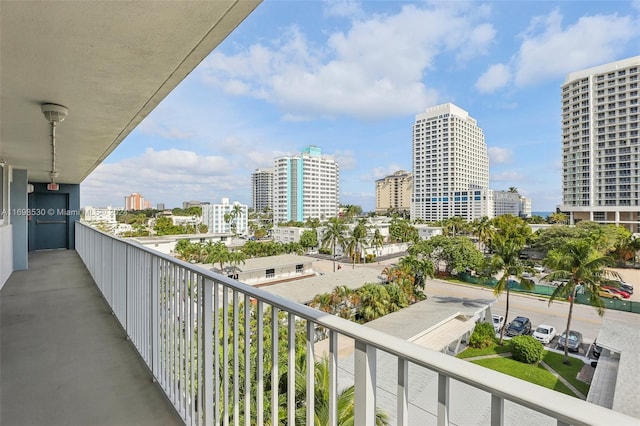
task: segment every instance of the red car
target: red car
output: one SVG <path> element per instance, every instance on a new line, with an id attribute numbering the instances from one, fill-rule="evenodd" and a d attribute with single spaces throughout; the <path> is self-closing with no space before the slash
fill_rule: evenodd
<path id="1" fill-rule="evenodd" d="M 624 298 L 626 298 L 625 299 L 630 297 L 630 293 L 618 288 L 608 286 L 604 286 L 601 288 L 606 289 L 608 289 L 618 294 Z"/>

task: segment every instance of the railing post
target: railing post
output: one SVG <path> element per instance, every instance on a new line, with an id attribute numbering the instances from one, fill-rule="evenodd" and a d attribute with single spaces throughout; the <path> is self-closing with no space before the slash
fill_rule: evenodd
<path id="1" fill-rule="evenodd" d="M 151 366 L 153 379 L 155 380 L 159 373 L 159 321 L 160 323 L 159 313 L 159 258 L 153 255 L 151 263 L 151 278 L 150 282 L 151 300 L 151 316 L 150 314 L 151 328 Z"/>
<path id="2" fill-rule="evenodd" d="M 213 343 L 214 336 L 213 332 L 212 311 L 212 292 L 213 284 L 211 279 L 205 278 L 202 282 L 203 288 L 201 292 L 202 296 L 201 323 L 203 327 L 203 334 L 200 338 L 203 349 L 203 362 L 202 362 L 204 385 L 202 387 L 204 395 L 202 395 L 203 401 L 204 413 L 203 424 L 214 424 L 214 411 L 213 402 L 214 398 L 213 379 L 213 368 L 214 364 Z"/>
<path id="3" fill-rule="evenodd" d="M 329 330 L 329 346 L 330 344 L 329 356 L 329 426 L 337 426 L 338 421 L 337 418 L 337 397 L 338 393 L 337 388 L 337 377 L 338 373 L 337 368 L 338 340 L 338 334 L 333 330 Z"/>
<path id="4" fill-rule="evenodd" d="M 449 426 L 449 377 L 439 373 L 438 378 L 438 409 L 437 426 Z"/>
<path id="5" fill-rule="evenodd" d="M 306 424 L 310 426 L 314 426 L 315 410 L 315 369 L 314 346 L 315 335 L 314 330 L 314 323 L 308 319 L 306 322 L 306 397 Z"/>
<path id="6" fill-rule="evenodd" d="M 376 396 L 376 348 L 361 341 L 356 340 L 354 357 L 355 365 L 355 405 L 354 422 L 355 426 L 369 426 L 375 424 Z"/>
<path id="7" fill-rule="evenodd" d="M 504 426 L 504 399 L 501 397 L 496 395 L 492 395 L 491 400 L 491 426 Z"/>
<path id="8" fill-rule="evenodd" d="M 408 426 L 408 367 L 409 365 L 407 360 L 398 357 L 398 370 L 397 401 L 397 425 L 402 426 Z"/>

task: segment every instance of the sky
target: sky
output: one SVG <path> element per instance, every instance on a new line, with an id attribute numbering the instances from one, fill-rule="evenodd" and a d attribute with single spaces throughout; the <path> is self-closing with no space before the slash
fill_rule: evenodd
<path id="1" fill-rule="evenodd" d="M 257 168 L 272 167 L 275 157 L 300 153 L 307 146 L 316 145 L 340 165 L 340 203 L 359 205 L 366 211 L 375 210 L 375 181 L 399 170 L 412 171 L 412 127 L 416 115 L 435 105 L 451 102 L 469 112 L 484 132 L 490 159 L 490 188 L 498 191 L 516 187 L 521 194 L 532 199 L 532 211 L 552 211 L 562 200 L 560 87 L 569 73 L 640 54 L 640 1 L 434 1 L 416 2 L 390 1 L 285 1 L 265 0 L 181 83 L 158 106 L 81 185 L 81 205 L 123 207 L 125 195 L 138 191 L 154 206 L 181 207 L 183 201 L 195 200 L 219 203 L 222 197 L 251 206 L 251 173 Z"/>

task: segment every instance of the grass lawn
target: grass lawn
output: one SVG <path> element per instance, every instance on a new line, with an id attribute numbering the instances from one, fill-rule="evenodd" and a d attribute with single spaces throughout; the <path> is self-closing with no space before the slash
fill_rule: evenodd
<path id="1" fill-rule="evenodd" d="M 590 385 L 577 379 L 578 374 L 584 366 L 584 362 L 579 359 L 571 357 L 569 359 L 571 364 L 566 366 L 563 362 L 564 356 L 565 355 L 547 351 L 543 360 L 546 363 L 577 389 L 586 396 L 589 390 Z"/>
<path id="2" fill-rule="evenodd" d="M 532 383 L 576 397 L 576 395 L 545 368 L 540 365 L 534 365 L 526 364 L 507 358 L 498 357 L 500 358 L 490 358 L 473 361 L 471 362 L 514 377 L 519 378 Z"/>
<path id="3" fill-rule="evenodd" d="M 481 349 L 472 348 L 470 347 L 465 350 L 456 356 L 462 359 L 467 358 L 486 355 L 490 355 L 502 353 L 510 352 L 510 344 L 506 340 L 503 347 L 499 345 L 496 340 L 491 346 Z"/>

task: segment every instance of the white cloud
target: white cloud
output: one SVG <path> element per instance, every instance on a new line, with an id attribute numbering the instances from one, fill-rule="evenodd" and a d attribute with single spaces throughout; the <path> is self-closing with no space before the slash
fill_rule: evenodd
<path id="1" fill-rule="evenodd" d="M 194 152 L 174 149 L 159 151 L 148 149 L 141 155 L 125 159 L 115 163 L 101 163 L 81 185 L 83 205 L 92 205 L 103 204 L 107 201 L 114 205 L 121 205 L 125 196 L 133 192 L 138 192 L 154 203 L 163 202 L 175 206 L 179 205 L 183 200 L 203 198 L 214 200 L 234 192 L 244 192 L 249 183 L 249 175 L 243 171 L 239 172 L 234 162 L 225 157 L 199 155 Z"/>
<path id="2" fill-rule="evenodd" d="M 563 77 L 570 72 L 617 60 L 629 42 L 637 42 L 637 38 L 640 34 L 640 21 L 629 16 L 605 15 L 582 16 L 575 23 L 562 27 L 563 16 L 557 11 L 553 11 L 549 15 L 534 18 L 523 35 L 523 41 L 519 51 L 513 62 L 515 67 L 515 82 L 520 86 L 530 85 L 551 78 Z"/>
<path id="3" fill-rule="evenodd" d="M 366 182 L 370 182 L 372 183 L 376 180 L 389 176 L 398 171 L 405 170 L 407 169 L 401 166 L 396 163 L 392 163 L 387 166 L 381 167 L 375 167 L 368 173 L 361 176 L 361 181 Z"/>
<path id="4" fill-rule="evenodd" d="M 331 17 L 354 17 L 362 15 L 362 10 L 360 2 L 352 0 L 323 0 L 323 12 L 324 16 Z"/>
<path id="5" fill-rule="evenodd" d="M 489 147 L 488 152 L 491 165 L 500 164 L 506 164 L 511 163 L 512 157 L 512 151 L 506 148 L 496 147 Z"/>
<path id="6" fill-rule="evenodd" d="M 353 21 L 348 31 L 332 33 L 321 47 L 317 47 L 307 39 L 298 28 L 292 27 L 277 39 L 253 45 L 247 49 L 234 54 L 227 54 L 217 51 L 208 56 L 201 68 L 205 82 L 233 94 L 246 94 L 277 104 L 287 120 L 298 120 L 321 116 L 349 115 L 369 119 L 413 113 L 438 102 L 438 91 L 424 84 L 423 79 L 435 65 L 436 58 L 445 52 L 451 53 L 461 61 L 486 53 L 495 36 L 495 30 L 491 24 L 479 22 L 487 14 L 484 6 L 476 6 L 476 17 L 468 8 L 406 5 L 395 15 L 379 15 Z"/>
<path id="7" fill-rule="evenodd" d="M 488 70 L 483 75 L 479 77 L 475 84 L 477 90 L 482 93 L 491 93 L 501 88 L 506 86 L 511 78 L 511 74 L 508 67 L 503 64 L 495 64 L 490 66 Z"/>
<path id="8" fill-rule="evenodd" d="M 338 163 L 341 172 L 355 169 L 357 165 L 357 161 L 356 154 L 351 150 L 337 150 L 332 154 L 327 154 L 327 156 L 331 158 Z"/>

